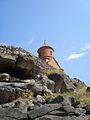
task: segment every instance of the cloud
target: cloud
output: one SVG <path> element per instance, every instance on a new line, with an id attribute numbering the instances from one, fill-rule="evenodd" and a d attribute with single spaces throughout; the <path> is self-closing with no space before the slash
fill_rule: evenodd
<path id="1" fill-rule="evenodd" d="M 85 51 L 90 50 L 90 43 L 86 45 L 82 50 Z"/>
<path id="2" fill-rule="evenodd" d="M 80 53 L 74 53 L 70 54 L 67 58 L 67 60 L 77 59 L 80 58 L 86 54 L 86 52 L 82 52 Z"/>
<path id="3" fill-rule="evenodd" d="M 80 58 L 89 52 L 90 48 L 90 43 L 89 43 L 85 45 L 83 49 L 79 50 L 81 51 L 77 53 L 78 52 L 74 52 L 70 54 L 66 57 L 67 60 L 78 59 Z"/>

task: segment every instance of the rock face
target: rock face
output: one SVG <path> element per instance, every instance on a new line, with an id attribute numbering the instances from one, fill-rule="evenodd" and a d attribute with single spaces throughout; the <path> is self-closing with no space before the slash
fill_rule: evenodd
<path id="1" fill-rule="evenodd" d="M 33 63 L 32 59 L 27 59 L 31 57 L 30 56 L 28 57 L 24 56 L 26 55 L 25 51 L 23 51 L 19 49 L 12 47 L 10 47 L 0 46 L 0 64 L 1 68 L 0 66 L 0 72 L 6 71 L 5 72 L 17 77 L 21 76 L 24 77 L 23 74 L 25 75 L 29 73 L 29 72 L 32 68 L 33 67 Z"/>
<path id="2" fill-rule="evenodd" d="M 0 75 L 0 81 L 10 81 L 10 76 L 13 77 L 25 80 L 26 79 L 35 79 L 35 83 L 36 82 L 33 87 L 33 91 L 37 91 L 41 93 L 41 91 L 48 91 L 50 93 L 49 89 L 50 90 L 53 92 L 63 92 L 61 93 L 68 91 L 74 91 L 76 88 L 77 83 L 74 83 L 71 78 L 64 73 L 62 72 L 63 74 L 54 73 L 47 76 L 47 70 L 54 70 L 54 68 L 53 68 L 47 64 L 43 61 L 42 61 L 38 58 L 34 56 L 28 52 L 20 48 L 18 48 L 11 46 L 0 46 L 0 73 L 4 73 Z M 47 89 L 46 87 L 47 85 Z"/>
<path id="3" fill-rule="evenodd" d="M 54 73 L 56 74 L 53 74 L 49 75 L 49 78 L 53 80 L 55 83 L 54 91 L 57 92 L 62 92 L 60 93 L 66 92 L 70 92 L 71 90 L 71 92 L 75 90 L 76 88 L 76 87 L 73 83 L 73 82 L 70 77 L 65 74 L 62 75 L 58 74 Z M 76 84 L 77 84 L 77 83 L 76 82 Z"/>
<path id="4" fill-rule="evenodd" d="M 73 120 L 88 120 L 90 116 L 90 105 L 82 106 L 79 101 L 77 101 L 74 97 L 68 96 L 70 97 L 58 95 L 56 96 L 53 95 L 54 92 L 58 93 L 62 93 L 75 91 L 78 85 L 78 84 L 82 85 L 82 82 L 75 78 L 73 80 L 62 71 L 62 73 L 57 72 L 53 72 L 49 74 L 48 71 L 54 71 L 55 69 L 50 66 L 43 61 L 34 56 L 30 53 L 20 48 L 19 48 L 12 46 L 0 46 L 0 120 Z M 49 97 L 47 99 L 47 96 L 51 96 Z"/>
<path id="5" fill-rule="evenodd" d="M 22 90 L 18 88 L 14 88 L 10 86 L 0 86 L 0 104 L 1 104 L 5 103 L 10 102 L 20 97 L 22 92 Z"/>

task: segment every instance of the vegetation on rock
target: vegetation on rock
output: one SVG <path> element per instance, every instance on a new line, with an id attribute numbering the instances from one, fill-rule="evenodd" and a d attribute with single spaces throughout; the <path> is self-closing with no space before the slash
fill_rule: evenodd
<path id="1" fill-rule="evenodd" d="M 21 48 L 19 48 L 12 46 L 0 46 L 0 120 L 17 120 L 15 119 L 22 120 L 56 120 L 61 120 L 59 119 L 66 120 L 89 120 L 90 116 L 90 90 L 83 82 L 78 79 L 74 78 L 74 79 L 70 78 L 62 69 L 58 70 L 50 66 L 45 62 L 36 57 L 30 53 L 26 51 Z"/>

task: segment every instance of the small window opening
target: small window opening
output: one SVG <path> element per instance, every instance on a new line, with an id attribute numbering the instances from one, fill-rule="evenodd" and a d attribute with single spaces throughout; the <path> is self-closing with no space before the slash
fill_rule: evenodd
<path id="1" fill-rule="evenodd" d="M 50 51 L 50 55 L 52 55 L 52 51 Z"/>

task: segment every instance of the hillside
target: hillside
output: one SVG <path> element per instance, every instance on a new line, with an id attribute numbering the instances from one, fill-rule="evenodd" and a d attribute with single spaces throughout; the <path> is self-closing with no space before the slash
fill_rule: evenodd
<path id="1" fill-rule="evenodd" d="M 21 48 L 19 48 L 12 46 L 5 46 L 1 45 L 0 48 L 0 120 L 73 120 L 71 119 L 77 120 L 81 120 L 79 119 L 85 120 L 89 120 L 90 118 L 90 90 L 86 91 L 87 87 L 83 82 L 78 79 L 74 78 L 74 79 L 70 78 L 64 71 L 60 70 L 58 70 L 48 65 L 47 63 L 36 57 L 32 54 Z"/>

